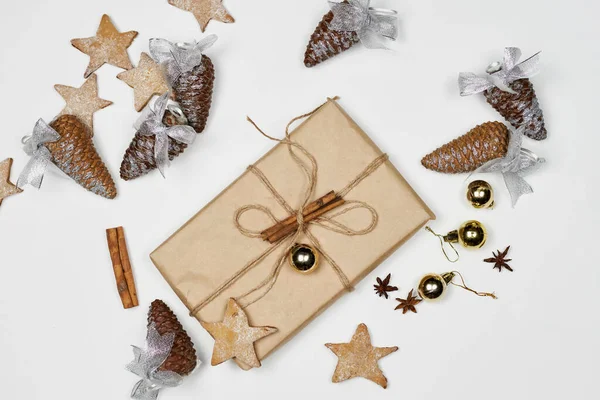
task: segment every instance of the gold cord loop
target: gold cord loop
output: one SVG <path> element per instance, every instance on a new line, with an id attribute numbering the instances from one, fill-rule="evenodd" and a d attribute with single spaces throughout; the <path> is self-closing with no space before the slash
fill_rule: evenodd
<path id="1" fill-rule="evenodd" d="M 481 297 L 490 297 L 494 299 L 498 299 L 495 293 L 481 292 L 476 291 L 466 286 L 464 279 L 461 273 L 457 271 L 450 271 L 455 274 L 456 274 L 460 277 L 462 284 L 453 283 L 452 279 L 449 283 L 455 286 L 460 287 L 477 295 Z"/>
<path id="2" fill-rule="evenodd" d="M 459 253 L 458 252 L 451 242 L 447 242 L 444 240 L 444 236 L 435 232 L 428 226 L 426 226 L 425 229 L 430 232 L 434 235 L 437 236 L 440 241 L 441 248 L 443 252 L 444 255 L 449 262 L 454 263 L 458 261 L 460 257 Z M 445 243 L 449 243 L 448 244 L 452 249 L 456 255 L 456 259 L 451 259 L 448 255 L 445 249 Z"/>

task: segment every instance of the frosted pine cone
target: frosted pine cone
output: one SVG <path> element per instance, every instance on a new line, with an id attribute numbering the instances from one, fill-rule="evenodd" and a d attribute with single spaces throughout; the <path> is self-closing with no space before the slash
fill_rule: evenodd
<path id="1" fill-rule="evenodd" d="M 189 125 L 192 126 L 197 133 L 201 133 L 205 128 L 208 117 L 212 101 L 213 88 L 215 76 L 214 67 L 210 58 L 206 55 L 202 55 L 202 63 L 189 72 L 183 73 L 176 79 L 172 86 L 173 92 L 172 98 L 179 103 L 184 113 L 188 120 Z"/>
<path id="2" fill-rule="evenodd" d="M 170 354 L 159 368 L 162 371 L 171 371 L 183 376 L 189 375 L 193 371 L 197 364 L 196 352 L 192 341 L 171 309 L 162 300 L 154 300 L 151 304 L 148 316 L 148 325 L 154 324 L 156 329 L 161 336 L 171 333 L 175 334 L 173 345 Z"/>
<path id="3" fill-rule="evenodd" d="M 509 87 L 518 93 L 514 94 L 502 90 L 496 87 L 489 89 L 484 92 L 487 102 L 491 105 L 515 128 L 525 127 L 523 133 L 532 139 L 537 140 L 543 140 L 547 138 L 547 133 L 544 122 L 542 111 L 540 107 L 534 90 L 533 85 L 529 79 L 519 79 L 509 84 Z"/>
<path id="4" fill-rule="evenodd" d="M 113 180 L 106 166 L 96 151 L 92 138 L 92 134 L 88 127 L 76 117 L 72 115 L 62 115 L 49 125 L 62 137 L 58 141 L 45 144 L 52 156 L 52 161 L 57 167 L 83 187 L 92 192 L 105 198 L 112 199 L 116 197 L 117 191 Z"/>
<path id="5" fill-rule="evenodd" d="M 497 122 L 487 122 L 474 128 L 464 135 L 457 138 L 437 149 L 423 158 L 421 162 L 424 167 L 431 170 L 444 173 L 461 173 L 474 171 L 488 161 L 499 158 L 504 157 L 508 149 L 510 134 L 508 129 L 503 123 Z"/>
<path id="6" fill-rule="evenodd" d="M 353 31 L 337 31 L 330 29 L 330 24 L 334 17 L 333 11 L 329 11 L 322 19 L 311 36 L 305 52 L 304 63 L 306 67 L 312 67 L 348 49 L 360 41 L 357 33 Z"/>
<path id="7" fill-rule="evenodd" d="M 156 140 L 154 136 L 146 136 L 137 131 L 129 147 L 126 151 L 120 169 L 120 175 L 123 180 L 132 180 L 142 176 L 157 168 L 154 150 Z M 187 144 L 180 142 L 168 137 L 169 146 L 168 149 L 169 160 L 171 161 L 182 153 L 187 148 Z M 179 119 L 171 111 L 167 110 L 163 119 L 163 123 L 167 126 L 173 126 L 184 122 Z"/>

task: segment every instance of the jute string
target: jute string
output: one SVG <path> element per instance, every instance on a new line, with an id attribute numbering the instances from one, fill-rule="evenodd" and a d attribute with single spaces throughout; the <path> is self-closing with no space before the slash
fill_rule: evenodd
<path id="1" fill-rule="evenodd" d="M 318 166 L 315 157 L 301 145 L 290 139 L 290 127 L 294 122 L 312 115 L 323 106 L 323 104 L 310 112 L 296 117 L 290 121 L 286 127 L 284 139 L 277 139 L 265 133 L 249 117 L 248 120 L 262 135 L 271 140 L 287 145 L 290 156 L 296 164 L 306 175 L 308 186 L 303 195 L 301 204 L 297 210 L 291 207 L 271 183 L 263 172 L 254 165 L 249 165 L 248 170 L 253 173 L 283 209 L 290 215 L 296 215 L 297 229 L 289 235 L 274 243 L 260 255 L 251 260 L 242 268 L 225 281 L 211 294 L 196 306 L 191 309 L 190 315 L 194 315 L 220 295 L 277 249 L 284 248 L 270 272 L 260 283 L 234 299 L 245 308 L 263 298 L 275 284 L 288 255 L 300 235 L 304 234 L 310 243 L 332 267 L 345 289 L 349 291 L 354 290 L 349 279 L 339 266 L 322 247 L 319 241 L 312 233 L 310 229 L 311 225 L 316 225 L 328 230 L 348 236 L 365 235 L 373 231 L 378 223 L 378 215 L 375 209 L 363 201 L 349 200 L 338 211 L 323 215 L 309 222 L 304 220 L 303 211 L 314 195 L 317 182 Z M 262 230 L 248 229 L 242 225 L 241 218 L 246 212 L 253 211 L 263 212 L 274 223 L 282 222 L 266 207 L 259 204 L 251 204 L 238 208 L 234 214 L 234 224 L 243 236 L 260 239 Z M 340 216 L 346 214 L 355 209 L 365 209 L 371 214 L 371 222 L 364 229 L 354 229 L 335 219 Z M 336 194 L 340 197 L 344 197 L 361 182 L 375 171 L 388 160 L 387 154 L 383 154 L 372 162 L 346 186 Z M 261 290 L 265 289 L 251 300 L 241 301 Z M 296 150 L 303 156 L 297 155 Z"/>

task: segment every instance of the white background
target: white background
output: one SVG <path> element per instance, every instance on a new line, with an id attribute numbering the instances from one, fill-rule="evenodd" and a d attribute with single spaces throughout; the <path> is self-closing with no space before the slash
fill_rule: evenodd
<path id="1" fill-rule="evenodd" d="M 215 95 L 208 126 L 195 145 L 173 163 L 164 181 L 157 172 L 131 182 L 117 181 L 119 196 L 111 201 L 92 195 L 67 178 L 48 173 L 41 191 L 30 189 L 3 202 L 0 211 L 0 385 L 3 399 L 126 399 L 137 378 L 122 368 L 132 358 L 130 344 L 143 344 L 147 307 L 154 298 L 164 299 L 178 315 L 194 341 L 204 365 L 180 387 L 161 392 L 161 399 L 225 399 L 237 397 L 269 399 L 343 398 L 438 399 L 558 399 L 596 396 L 600 354 L 598 301 L 599 275 L 596 254 L 599 232 L 597 155 L 600 147 L 597 98 L 600 65 L 598 3 L 584 0 L 552 1 L 531 0 L 375 1 L 374 6 L 398 9 L 402 32 L 392 51 L 371 51 L 359 46 L 310 70 L 302 64 L 307 39 L 328 8 L 325 1 L 225 0 L 225 5 L 236 20 L 235 24 L 210 23 L 207 32 L 219 34 L 219 41 L 208 52 L 216 67 Z M 343 297 L 254 371 L 243 372 L 231 362 L 209 367 L 213 341 L 187 311 L 148 259 L 149 253 L 271 146 L 244 119 L 249 114 L 272 135 L 282 134 L 286 122 L 334 95 L 341 95 L 341 104 L 384 151 L 439 217 L 433 227 L 446 233 L 467 219 L 479 219 L 489 228 L 490 241 L 481 251 L 461 251 L 461 262 L 452 266 L 441 256 L 436 237 L 422 231 L 358 285 L 356 292 Z M 19 144 L 41 116 L 49 122 L 64 105 L 53 84 L 80 87 L 89 58 L 70 46 L 69 39 L 94 35 L 103 12 L 109 14 L 120 31 L 138 30 L 140 34 L 128 51 L 135 65 L 152 36 L 178 41 L 202 37 L 193 16 L 168 5 L 166 0 L 36 1 L 2 1 L 0 66 L 1 110 L 0 159 L 14 157 L 13 182 L 28 161 Z M 542 170 L 527 178 L 536 191 L 512 207 L 500 176 L 485 176 L 497 191 L 495 210 L 473 210 L 464 199 L 466 176 L 447 176 L 425 170 L 420 164 L 421 156 L 484 121 L 501 119 L 480 95 L 461 99 L 455 86 L 458 71 L 482 72 L 489 62 L 500 58 L 504 46 L 519 46 L 526 57 L 542 49 L 543 71 L 533 79 L 550 135 L 543 143 L 526 140 L 525 146 L 548 159 Z M 114 76 L 122 70 L 106 65 L 99 70 L 100 96 L 115 103 L 95 115 L 95 143 L 116 180 L 124 151 L 134 134 L 133 91 Z M 335 385 L 330 382 L 337 360 L 323 343 L 348 341 L 360 321 L 368 324 L 375 346 L 400 346 L 400 350 L 379 362 L 390 383 L 387 391 L 362 378 Z M 496 302 L 452 287 L 443 302 L 419 305 L 417 315 L 393 311 L 397 302 L 374 296 L 372 283 L 389 272 L 403 298 L 425 272 L 455 269 L 462 271 L 471 287 L 498 294 Z M 123 311 L 116 290 L 105 238 L 105 228 L 124 225 L 142 305 L 134 310 Z M 511 244 L 514 272 L 492 270 L 482 259 Z"/>

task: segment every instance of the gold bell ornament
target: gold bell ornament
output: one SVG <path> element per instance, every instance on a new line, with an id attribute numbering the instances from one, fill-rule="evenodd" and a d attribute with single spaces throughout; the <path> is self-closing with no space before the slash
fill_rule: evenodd
<path id="1" fill-rule="evenodd" d="M 292 268 L 299 272 L 303 273 L 307 273 L 314 272 L 318 268 L 319 262 L 319 255 L 317 251 L 312 247 L 306 244 L 295 244 L 290 251 L 288 260 Z"/>
<path id="2" fill-rule="evenodd" d="M 485 243 L 487 239 L 487 232 L 484 226 L 478 221 L 474 220 L 470 220 L 463 223 L 458 229 L 451 231 L 447 235 L 442 235 L 435 232 L 428 226 L 426 226 L 426 230 L 427 230 L 439 238 L 442 250 L 446 258 L 451 262 L 456 262 L 459 258 L 459 253 L 453 245 L 453 243 L 459 243 L 466 248 L 481 248 Z M 448 243 L 456 255 L 456 259 L 451 259 L 446 252 L 444 247 L 444 243 Z"/>
<path id="3" fill-rule="evenodd" d="M 468 201 L 473 207 L 478 209 L 485 208 L 492 208 L 494 205 L 494 195 L 493 190 L 490 184 L 483 180 L 475 180 L 468 185 L 466 196 Z"/>
<path id="4" fill-rule="evenodd" d="M 460 287 L 477 295 L 483 297 L 490 297 L 497 300 L 495 293 L 479 292 L 472 289 L 466 286 L 464 279 L 458 271 L 452 271 L 447 273 L 439 274 L 431 273 L 424 276 L 419 283 L 417 290 L 421 298 L 427 301 L 434 301 L 440 299 L 446 292 L 447 287 L 450 283 L 455 286 Z M 452 280 L 458 275 L 462 283 L 456 283 Z"/>

